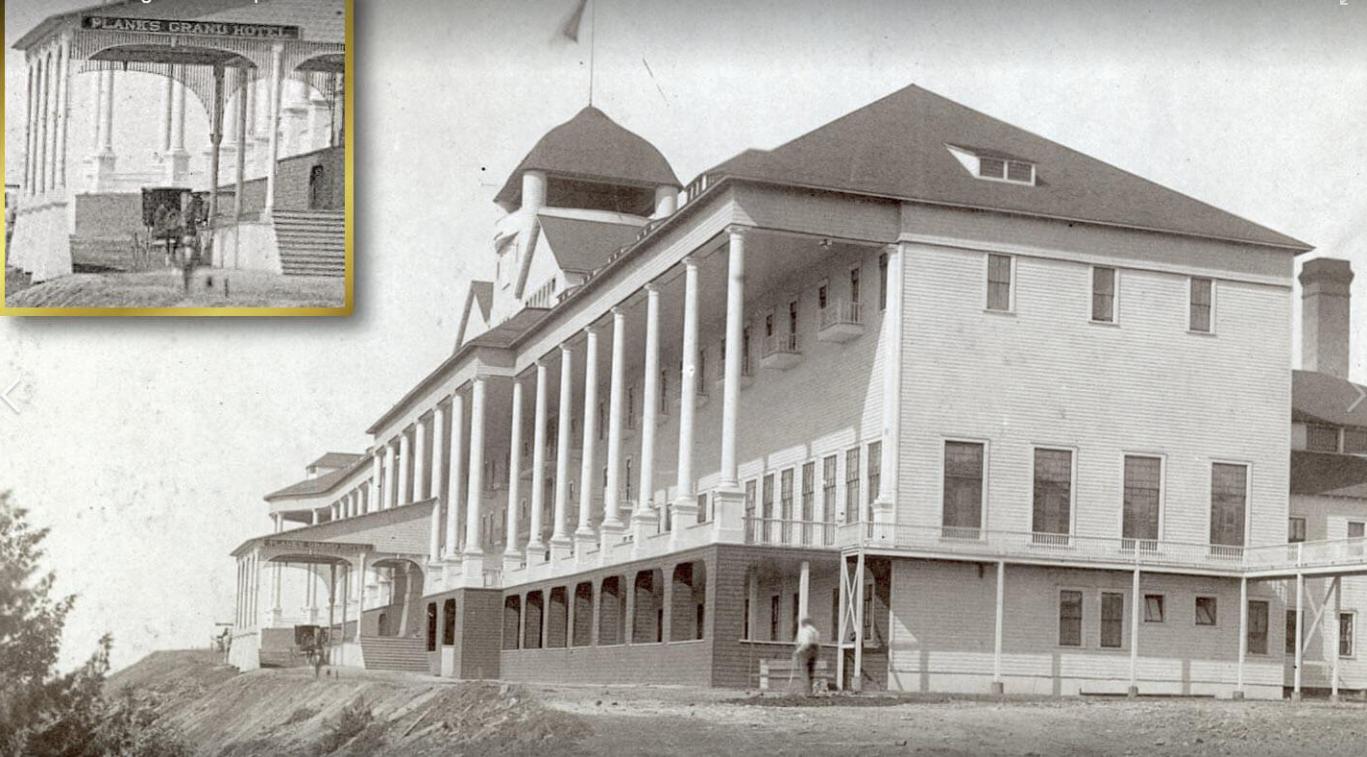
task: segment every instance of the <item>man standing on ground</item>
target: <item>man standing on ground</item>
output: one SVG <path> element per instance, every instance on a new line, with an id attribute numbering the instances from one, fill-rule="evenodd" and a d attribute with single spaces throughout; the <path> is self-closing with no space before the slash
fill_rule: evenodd
<path id="1" fill-rule="evenodd" d="M 816 662 L 820 652 L 820 635 L 809 617 L 803 617 L 800 621 L 795 640 L 794 664 L 801 667 L 803 674 L 803 696 L 809 696 L 812 692 L 812 688 Z"/>

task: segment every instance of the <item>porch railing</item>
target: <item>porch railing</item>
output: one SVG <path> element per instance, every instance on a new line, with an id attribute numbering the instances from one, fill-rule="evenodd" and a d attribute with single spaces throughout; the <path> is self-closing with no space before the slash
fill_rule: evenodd
<path id="1" fill-rule="evenodd" d="M 763 544 L 783 546 L 820 547 L 835 548 L 837 526 L 833 522 L 793 519 L 752 517 L 745 517 L 745 540 L 747 544 Z"/>
<path id="2" fill-rule="evenodd" d="M 863 523 L 847 523 L 838 527 L 836 545 L 843 548 L 863 546 L 990 559 L 1016 558 L 1023 559 L 1047 558 L 1067 562 L 1228 571 L 1232 573 L 1293 571 L 1344 566 L 1363 566 L 1367 572 L 1367 537 L 1327 541 L 1250 547 L 1119 537 L 1100 537 L 1047 533 L 1006 531 L 958 527 Z"/>

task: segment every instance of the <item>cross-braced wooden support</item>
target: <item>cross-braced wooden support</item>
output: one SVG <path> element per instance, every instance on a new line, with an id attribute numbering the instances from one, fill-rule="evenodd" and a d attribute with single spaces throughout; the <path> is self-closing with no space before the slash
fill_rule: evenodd
<path id="1" fill-rule="evenodd" d="M 853 669 L 851 673 L 851 690 L 860 691 L 862 687 L 862 664 L 865 555 L 861 549 L 855 557 L 855 564 L 852 572 L 849 557 L 842 557 L 840 583 L 840 614 L 837 644 L 837 687 L 843 690 L 845 678 L 845 652 L 851 645 L 846 641 L 853 629 Z"/>

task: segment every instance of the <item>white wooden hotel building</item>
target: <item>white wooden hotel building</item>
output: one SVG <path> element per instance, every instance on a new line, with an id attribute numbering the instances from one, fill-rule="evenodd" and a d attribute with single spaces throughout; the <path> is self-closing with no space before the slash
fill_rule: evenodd
<path id="1" fill-rule="evenodd" d="M 552 130 L 528 154 L 495 198 L 507 213 L 495 229 L 496 280 L 472 285 L 454 352 L 375 421 L 365 455 L 325 455 L 301 482 L 267 497 L 275 529 L 238 547 L 239 610 L 232 657 L 243 668 L 287 660 L 296 624 L 331 625 L 343 662 L 461 677 L 754 686 L 761 659 L 787 658 L 798 616 L 814 618 L 837 686 L 919 691 L 1118 692 L 1282 696 L 1285 581 L 1367 570 L 1361 536 L 1287 546 L 1292 275 L 1303 244 L 912 85 L 772 150 L 748 150 L 682 186 L 660 152 L 592 107 Z"/>

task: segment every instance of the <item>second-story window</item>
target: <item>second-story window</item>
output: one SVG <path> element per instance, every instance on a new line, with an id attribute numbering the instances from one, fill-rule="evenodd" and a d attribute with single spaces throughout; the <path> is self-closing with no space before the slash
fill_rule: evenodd
<path id="1" fill-rule="evenodd" d="M 1117 317 L 1115 312 L 1117 272 L 1114 268 L 1097 266 L 1092 268 L 1092 320 L 1097 322 L 1114 323 Z"/>
<path id="2" fill-rule="evenodd" d="M 668 369 L 661 369 L 659 380 L 658 405 L 658 412 L 662 415 L 667 414 L 668 410 L 668 399 L 669 383 L 668 379 L 669 373 Z"/>
<path id="3" fill-rule="evenodd" d="M 636 419 L 635 386 L 631 385 L 627 387 L 625 396 L 626 414 L 626 422 L 625 427 L 629 430 L 636 429 Z"/>
<path id="4" fill-rule="evenodd" d="M 856 447 L 846 451 L 845 489 L 846 497 L 846 522 L 861 522 L 860 484 L 860 449 Z"/>
<path id="5" fill-rule="evenodd" d="M 764 320 L 765 338 L 771 338 L 774 334 L 774 318 L 773 313 L 767 313 Z"/>
<path id="6" fill-rule="evenodd" d="M 1210 278 L 1192 277 L 1190 281 L 1190 319 L 1189 328 L 1192 332 L 1209 333 L 1213 332 L 1213 282 Z"/>
<path id="7" fill-rule="evenodd" d="M 1211 545 L 1245 546 L 1245 522 L 1247 506 L 1247 465 L 1217 463 L 1212 465 L 1210 539 Z"/>
<path id="8" fill-rule="evenodd" d="M 815 462 L 808 462 L 803 465 L 802 471 L 801 492 L 802 499 L 801 510 L 801 520 L 809 522 L 814 519 L 814 508 Z"/>
<path id="9" fill-rule="evenodd" d="M 741 360 L 741 369 L 742 375 L 750 375 L 751 371 L 750 360 L 751 330 L 747 324 L 742 331 Z"/>
<path id="10" fill-rule="evenodd" d="M 785 521 L 791 521 L 793 517 L 794 473 L 794 469 L 790 468 L 782 471 L 780 481 L 780 517 Z"/>
<path id="11" fill-rule="evenodd" d="M 1006 255 L 990 254 L 988 259 L 986 307 L 990 310 L 997 311 L 1010 311 L 1012 307 L 1012 258 Z"/>
<path id="12" fill-rule="evenodd" d="M 818 293 L 818 303 L 819 309 L 823 310 L 827 307 L 828 301 L 828 286 L 823 283 L 818 288 L 817 295 Z"/>
<path id="13" fill-rule="evenodd" d="M 1124 462 L 1124 487 L 1122 537 L 1127 540 L 1157 540 L 1159 532 L 1162 460 L 1156 457 L 1126 455 Z"/>
<path id="14" fill-rule="evenodd" d="M 882 445 L 880 440 L 868 444 L 868 460 L 867 464 L 868 474 L 868 487 L 867 500 L 870 505 L 879 497 L 881 482 L 881 463 Z"/>
<path id="15" fill-rule="evenodd" d="M 944 446 L 943 501 L 942 524 L 948 536 L 976 538 L 981 525 L 983 504 L 985 447 L 983 443 L 952 441 L 946 441 Z"/>
<path id="16" fill-rule="evenodd" d="M 1064 449 L 1047 449 L 1041 448 L 1034 451 L 1033 532 L 1038 534 L 1070 535 L 1072 494 L 1072 451 Z"/>
<path id="17" fill-rule="evenodd" d="M 597 436 L 599 440 L 604 440 L 607 426 L 606 401 L 600 400 L 597 407 Z"/>
<path id="18" fill-rule="evenodd" d="M 793 339 L 795 347 L 796 337 L 799 331 L 798 307 L 798 303 L 795 299 L 788 304 L 788 322 L 789 334 Z"/>
<path id="19" fill-rule="evenodd" d="M 822 495 L 822 503 L 823 521 L 828 524 L 833 524 L 836 520 L 836 496 L 838 459 L 836 455 L 831 455 L 823 458 Z"/>
<path id="20" fill-rule="evenodd" d="M 1293 516 L 1288 518 L 1288 543 L 1300 543 L 1306 541 L 1306 519 L 1303 517 Z"/>
<path id="21" fill-rule="evenodd" d="M 628 503 L 632 502 L 633 489 L 632 488 L 633 474 L 632 467 L 633 459 L 627 456 L 624 461 L 623 494 L 623 500 Z"/>
<path id="22" fill-rule="evenodd" d="M 860 274 L 861 272 L 859 267 L 855 267 L 850 270 L 850 300 L 852 304 L 857 304 L 860 300 Z"/>

